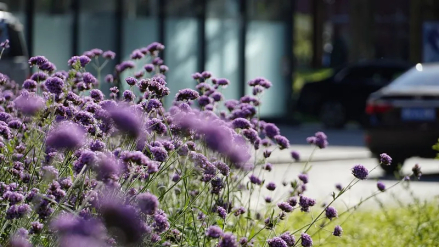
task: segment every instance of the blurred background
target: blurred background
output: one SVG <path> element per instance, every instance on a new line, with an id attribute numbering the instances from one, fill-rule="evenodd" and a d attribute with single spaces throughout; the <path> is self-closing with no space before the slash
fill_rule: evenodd
<path id="1" fill-rule="evenodd" d="M 189 75 L 196 71 L 210 70 L 218 77 L 227 77 L 233 82 L 228 92 L 227 98 L 236 98 L 246 93 L 245 82 L 257 76 L 265 77 L 273 82 L 273 88 L 266 93 L 261 111 L 262 117 L 269 118 L 291 120 L 295 106 L 294 101 L 305 82 L 322 79 L 331 74 L 335 68 L 366 59 L 387 59 L 416 62 L 439 60 L 439 49 L 437 44 L 428 49 L 423 45 L 422 30 L 426 28 L 431 29 L 433 39 L 439 35 L 439 2 L 432 0 L 390 0 L 386 1 L 368 0 L 161 0 L 2 0 L 23 25 L 29 56 L 45 55 L 61 69 L 67 69 L 67 60 L 72 56 L 94 48 L 114 50 L 118 55 L 116 63 L 128 58 L 131 51 L 155 41 L 163 42 L 167 48 L 163 56 L 170 69 L 168 80 L 173 91 L 194 84 Z"/>

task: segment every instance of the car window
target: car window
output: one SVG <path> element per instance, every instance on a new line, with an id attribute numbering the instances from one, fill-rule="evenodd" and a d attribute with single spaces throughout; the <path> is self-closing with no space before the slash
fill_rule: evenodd
<path id="1" fill-rule="evenodd" d="M 403 74 L 392 82 L 389 86 L 394 87 L 417 86 L 439 86 L 439 79 L 438 81 L 439 73 L 439 66 L 435 65 L 428 65 L 426 66 L 422 66 L 419 68 L 413 68 Z"/>

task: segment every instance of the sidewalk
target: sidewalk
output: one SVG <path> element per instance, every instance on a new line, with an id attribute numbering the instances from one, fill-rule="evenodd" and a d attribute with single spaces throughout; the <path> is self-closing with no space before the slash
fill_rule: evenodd
<path id="1" fill-rule="evenodd" d="M 337 146 L 336 146 L 329 146 L 324 149 L 315 149 L 312 161 L 329 161 L 338 160 L 361 159 L 367 159 L 372 157 L 371 152 L 364 147 Z M 314 149 L 314 146 L 308 145 L 292 145 L 289 150 L 275 150 L 267 160 L 267 162 L 272 163 L 289 163 L 294 161 L 291 156 L 291 151 L 296 151 L 299 153 L 301 162 L 306 162 L 309 158 Z"/>

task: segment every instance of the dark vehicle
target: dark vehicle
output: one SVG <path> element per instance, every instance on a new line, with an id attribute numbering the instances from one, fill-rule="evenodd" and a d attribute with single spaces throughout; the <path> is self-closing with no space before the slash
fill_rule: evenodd
<path id="1" fill-rule="evenodd" d="M 28 56 L 23 34 L 23 27 L 16 17 L 14 17 L 11 13 L 7 12 L 7 8 L 5 4 L 0 3 L 0 42 L 4 42 L 9 39 L 9 48 L 5 49 L 2 55 L 0 62 L 0 72 L 6 75 L 18 83 L 22 83 L 25 79 L 29 77 L 30 73 L 28 62 Z"/>
<path id="2" fill-rule="evenodd" d="M 374 155 L 378 157 L 379 154 L 384 152 L 390 155 L 394 159 L 391 166 L 381 166 L 386 172 L 391 173 L 398 169 L 399 165 L 403 164 L 405 159 L 415 156 L 428 158 L 432 158 L 436 156 L 436 152 L 431 147 L 438 141 L 439 135 L 439 64 L 435 64 L 423 65 L 419 64 L 399 77 L 386 87 L 370 95 L 367 103 L 366 112 L 369 118 L 366 128 L 365 143 Z"/>
<path id="3" fill-rule="evenodd" d="M 371 61 L 358 63 L 338 70 L 330 77 L 321 81 L 306 83 L 302 89 L 297 104 L 297 110 L 303 114 L 318 117 L 325 127 L 330 128 L 342 128 L 350 120 L 357 121 L 363 123 L 365 119 L 364 109 L 367 98 L 371 93 L 376 91 L 385 86 L 398 76 L 410 68 L 412 65 L 401 62 L 387 61 Z"/>

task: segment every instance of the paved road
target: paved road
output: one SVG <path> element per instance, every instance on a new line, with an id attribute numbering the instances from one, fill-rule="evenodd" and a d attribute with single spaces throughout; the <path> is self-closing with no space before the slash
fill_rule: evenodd
<path id="1" fill-rule="evenodd" d="M 307 187 L 306 194 L 318 200 L 318 205 L 331 200 L 330 193 L 335 190 L 335 183 L 346 185 L 353 179 L 350 169 L 357 164 L 362 164 L 370 170 L 377 166 L 378 162 L 362 144 L 362 130 L 353 126 L 346 130 L 326 131 L 330 145 L 326 149 L 316 150 L 312 163 L 312 168 L 309 174 L 310 182 Z M 263 188 L 263 195 L 269 195 L 276 199 L 288 192 L 289 188 L 281 185 L 282 181 L 294 179 L 302 171 L 304 163 L 313 151 L 313 147 L 306 144 L 305 138 L 320 130 L 319 125 L 311 125 L 298 128 L 291 128 L 287 126 L 280 126 L 282 134 L 288 137 L 292 144 L 291 149 L 299 151 L 302 162 L 297 163 L 293 162 L 290 156 L 290 150 L 274 151 L 268 162 L 275 164 L 272 173 L 265 173 L 264 178 L 267 182 L 274 181 L 278 187 L 273 193 Z M 411 190 L 421 199 L 430 199 L 439 195 L 439 160 L 412 158 L 406 161 L 403 170 L 403 174 L 410 174 L 414 164 L 419 163 L 424 174 L 420 181 L 411 181 L 409 190 L 400 184 L 391 190 L 379 195 L 379 199 L 390 205 L 397 205 L 395 197 L 406 203 L 413 201 L 410 195 Z M 370 174 L 369 179 L 359 182 L 352 190 L 343 195 L 337 206 L 346 207 L 345 205 L 354 205 L 364 198 L 377 191 L 376 184 L 378 180 L 384 182 L 388 188 L 398 181 L 393 177 L 383 177 L 383 173 L 379 167 Z M 377 201 L 370 200 L 362 207 L 378 207 Z M 260 203 L 255 207 L 262 207 L 265 203 Z"/>

